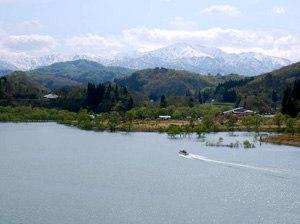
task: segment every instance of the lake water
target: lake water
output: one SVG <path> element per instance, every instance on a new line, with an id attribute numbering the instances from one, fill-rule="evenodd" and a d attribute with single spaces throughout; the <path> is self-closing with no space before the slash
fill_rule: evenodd
<path id="1" fill-rule="evenodd" d="M 217 141 L 221 135 L 226 143 L 249 139 L 253 143 L 253 134 L 245 133 L 235 133 L 239 136 L 231 136 L 227 133 L 209 134 L 204 141 L 195 136 L 179 139 L 169 139 L 166 134 L 150 133 L 115 133 L 86 131 L 53 123 L 32 123 L 26 124 L 0 123 L 0 224 L 21 223 L 25 224 L 84 223 L 151 223 L 155 224 L 164 223 L 176 224 L 197 223 L 300 223 L 300 148 L 255 143 L 257 148 L 250 149 L 206 146 L 205 141 Z M 186 149 L 191 155 L 185 158 L 178 155 L 179 149 Z"/>

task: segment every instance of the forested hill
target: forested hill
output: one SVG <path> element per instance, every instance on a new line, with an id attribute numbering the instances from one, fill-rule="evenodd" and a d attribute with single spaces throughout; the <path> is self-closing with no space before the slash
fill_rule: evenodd
<path id="1" fill-rule="evenodd" d="M 115 81 L 117 84 L 126 86 L 132 89 L 143 93 L 147 95 L 155 96 L 168 95 L 182 96 L 189 92 L 193 94 L 202 89 L 206 87 L 214 87 L 220 82 L 230 79 L 238 80 L 242 78 L 242 76 L 234 75 L 223 76 L 201 75 L 195 73 L 184 71 L 180 71 L 172 69 L 160 68 L 151 69 L 141 70 L 134 73 L 131 76 L 115 79 Z"/>
<path id="2" fill-rule="evenodd" d="M 300 62 L 287 66 L 275 71 L 268 73 L 249 79 L 237 83 L 237 85 L 231 86 L 231 82 L 227 82 L 217 88 L 217 91 L 220 87 L 224 88 L 223 92 L 226 91 L 235 91 L 237 95 L 237 105 L 253 109 L 257 111 L 266 112 L 270 112 L 272 107 L 274 112 L 280 106 L 280 102 L 283 96 L 284 91 L 287 89 L 287 86 L 293 86 L 296 80 L 300 79 Z"/>
<path id="3" fill-rule="evenodd" d="M 48 88 L 53 89 L 61 87 L 66 85 L 70 86 L 82 84 L 93 83 L 98 83 L 109 82 L 113 81 L 116 77 L 120 77 L 125 76 L 130 74 L 134 71 L 126 68 L 118 67 L 107 67 L 100 64 L 96 62 L 85 60 L 78 60 L 74 61 L 71 61 L 55 63 L 49 66 L 41 67 L 31 71 L 28 71 L 27 74 L 35 80 Z"/>
<path id="4" fill-rule="evenodd" d="M 7 99 L 9 100 L 15 98 L 24 98 L 37 99 L 41 97 L 50 91 L 49 89 L 45 87 L 33 80 L 29 77 L 23 72 L 15 72 L 10 75 L 4 76 L 0 78 L 0 99 Z"/>
<path id="5" fill-rule="evenodd" d="M 258 76 L 252 81 L 243 86 L 238 89 L 240 95 L 241 94 L 248 95 L 252 95 L 256 94 L 259 95 L 268 93 L 273 90 L 279 93 L 281 93 L 285 90 L 287 85 L 291 85 L 293 84 L 295 80 L 300 78 L 300 62 L 293 64 L 282 68 L 278 70 Z"/>

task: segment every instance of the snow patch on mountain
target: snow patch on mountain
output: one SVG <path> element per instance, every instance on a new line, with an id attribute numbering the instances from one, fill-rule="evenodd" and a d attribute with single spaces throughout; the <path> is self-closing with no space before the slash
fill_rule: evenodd
<path id="1" fill-rule="evenodd" d="M 291 64 L 290 60 L 265 55 L 260 53 L 246 52 L 238 54 L 229 54 L 217 48 L 201 46 L 202 45 L 193 45 L 185 43 L 178 43 L 152 51 L 146 52 L 142 52 L 134 51 L 130 53 L 121 53 L 108 56 L 100 56 L 88 54 L 79 54 L 72 56 L 63 56 L 58 54 L 45 56 L 36 58 L 23 58 L 15 62 L 7 62 L 7 67 L 12 66 L 21 70 L 29 70 L 59 62 L 69 61 L 81 59 L 84 59 L 97 62 L 107 66 L 118 66 L 133 69 L 141 69 L 159 67 L 163 67 L 190 71 L 202 74 L 218 74 L 216 73 L 225 74 L 235 73 L 243 75 L 258 75 L 262 73 L 269 72 L 287 65 Z"/>
<path id="2" fill-rule="evenodd" d="M 0 61 L 0 70 L 17 70 L 18 68 L 11 63 L 4 61 Z"/>

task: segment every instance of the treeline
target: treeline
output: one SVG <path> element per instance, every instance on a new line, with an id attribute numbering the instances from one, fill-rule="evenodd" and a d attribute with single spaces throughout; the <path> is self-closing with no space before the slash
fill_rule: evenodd
<path id="1" fill-rule="evenodd" d="M 0 122 L 26 122 L 47 121 L 64 121 L 65 119 L 74 120 L 76 119 L 77 115 L 77 113 L 61 110 L 56 109 L 34 108 L 26 106 L 20 106 L 16 107 L 6 106 L 7 107 L 0 106 Z"/>
<path id="2" fill-rule="evenodd" d="M 250 78 L 245 78 L 241 80 L 230 80 L 226 81 L 223 83 L 218 84 L 215 90 L 214 95 L 216 99 L 220 102 L 228 102 L 233 103 L 237 101 L 237 95 L 235 90 L 232 90 L 232 88 L 236 87 L 240 87 L 245 85 L 250 82 L 254 80 L 254 77 L 248 77 Z"/>
<path id="3" fill-rule="evenodd" d="M 130 110 L 134 105 L 133 98 L 129 96 L 127 88 L 124 86 L 119 86 L 115 84 L 100 84 L 96 85 L 91 83 L 88 83 L 87 94 L 87 107 L 96 113 L 109 112 L 112 110 L 122 112 Z"/>
<path id="4" fill-rule="evenodd" d="M 296 80 L 293 87 L 287 86 L 287 88 L 284 92 L 282 102 L 282 110 L 281 110 L 283 114 L 287 114 L 294 118 L 295 118 L 300 111 L 300 80 Z"/>

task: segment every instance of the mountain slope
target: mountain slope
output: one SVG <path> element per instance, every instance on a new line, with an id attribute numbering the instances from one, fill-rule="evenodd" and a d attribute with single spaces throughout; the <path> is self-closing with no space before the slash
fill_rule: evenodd
<path id="1" fill-rule="evenodd" d="M 40 98 L 41 97 L 45 94 L 49 92 L 49 89 L 36 82 L 29 77 L 23 72 L 15 72 L 10 75 L 4 76 L 0 78 L 0 97 L 1 99 L 6 98 L 8 97 L 6 96 L 12 96 L 16 98 L 24 97 L 34 99 Z"/>
<path id="2" fill-rule="evenodd" d="M 273 90 L 279 93 L 281 93 L 285 90 L 287 85 L 291 85 L 295 82 L 294 81 L 300 78 L 300 62 L 287 66 L 286 66 L 278 70 L 258 76 L 252 81 L 248 83 L 244 86 L 239 88 L 238 91 L 241 94 L 248 95 L 261 94 L 268 93 Z"/>
<path id="3" fill-rule="evenodd" d="M 275 71 L 258 76 L 252 81 L 249 82 L 245 85 L 233 88 L 236 92 L 239 98 L 240 98 L 239 105 L 251 109 L 265 113 L 274 111 L 280 107 L 280 102 L 282 98 L 283 93 L 286 89 L 288 85 L 292 86 L 296 80 L 300 80 L 300 62 L 298 62 Z M 274 102 L 272 98 L 273 94 L 277 95 L 278 101 Z"/>
<path id="4" fill-rule="evenodd" d="M 151 69 L 141 70 L 134 73 L 131 76 L 118 79 L 115 79 L 115 82 L 119 85 L 123 85 L 128 87 L 131 89 L 144 93 L 148 95 L 154 95 L 158 96 L 165 95 L 176 95 L 180 96 L 185 95 L 187 91 L 194 93 L 199 90 L 206 87 L 211 87 L 215 85 L 208 81 L 206 77 L 194 73 L 183 71 L 179 71 L 171 69 L 160 68 Z"/>
<path id="5" fill-rule="evenodd" d="M 71 61 L 55 63 L 51 65 L 35 69 L 26 73 L 35 80 L 41 83 L 47 87 L 52 89 L 60 87 L 66 85 L 75 85 L 82 84 L 90 82 L 95 83 L 109 82 L 113 81 L 117 77 L 127 76 L 125 75 L 131 74 L 132 70 L 124 68 L 118 67 L 107 67 L 100 64 L 96 62 L 85 60 L 78 60 L 74 61 Z"/>
<path id="6" fill-rule="evenodd" d="M 11 63 L 4 61 L 0 61 L 0 70 L 18 70 L 18 68 Z"/>

